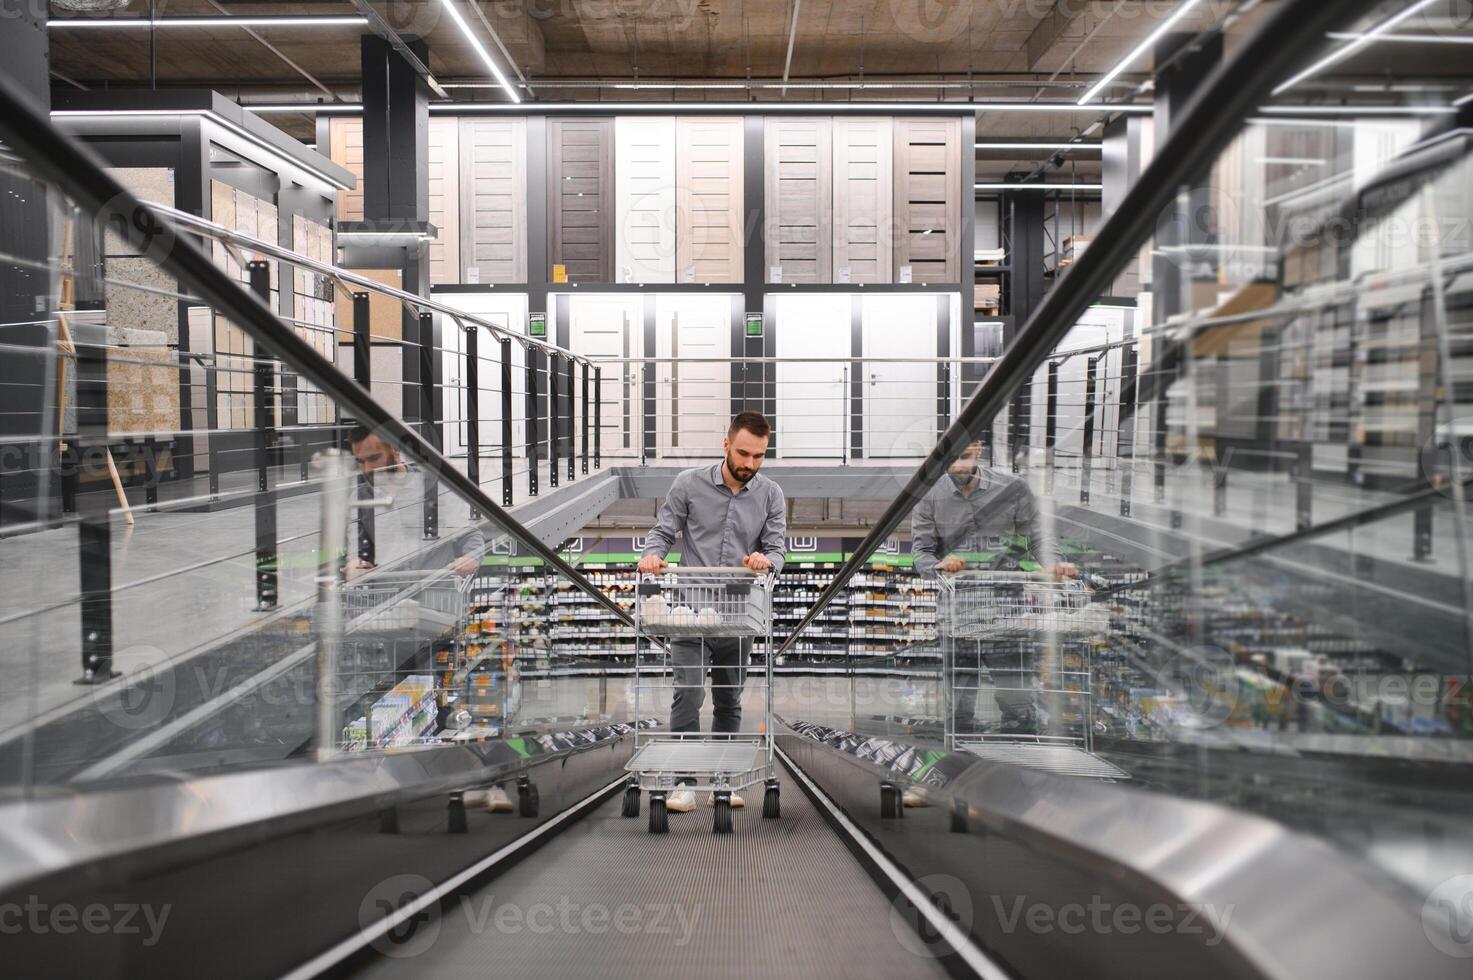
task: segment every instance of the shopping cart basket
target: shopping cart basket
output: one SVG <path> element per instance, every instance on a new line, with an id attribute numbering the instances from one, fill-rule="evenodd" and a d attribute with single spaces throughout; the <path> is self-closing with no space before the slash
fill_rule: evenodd
<path id="1" fill-rule="evenodd" d="M 661 575 L 642 575 L 637 588 L 634 694 L 636 719 L 643 716 L 648 697 L 661 690 L 668 696 L 675 688 L 670 642 L 700 642 L 699 684 L 710 664 L 707 639 L 764 640 L 764 710 L 759 728 L 726 734 L 675 733 L 667 729 L 636 730 L 633 755 L 625 768 L 631 774 L 622 809 L 626 818 L 639 815 L 641 790 L 650 793 L 649 831 L 662 834 L 668 830 L 666 798 L 682 782 L 684 789 L 714 793 L 716 834 L 732 832 L 731 793 L 765 781 L 763 816 L 779 816 L 779 789 L 775 777 L 772 708 L 771 609 L 773 574 L 757 574 L 745 567 L 672 567 Z M 744 683 L 748 668 L 743 661 L 738 668 Z"/>

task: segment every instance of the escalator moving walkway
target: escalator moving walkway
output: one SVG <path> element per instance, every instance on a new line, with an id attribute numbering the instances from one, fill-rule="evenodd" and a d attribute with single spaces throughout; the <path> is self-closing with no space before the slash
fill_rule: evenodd
<path id="1" fill-rule="evenodd" d="M 781 820 L 764 820 L 757 805 L 736 810 L 733 835 L 712 835 L 710 809 L 671 815 L 669 835 L 649 835 L 645 819 L 622 819 L 617 794 L 526 859 L 478 889 L 444 904 L 435 920 L 420 926 L 434 938 L 409 937 L 400 949 L 366 963 L 362 973 L 374 977 L 474 976 L 497 977 L 808 977 L 874 976 L 945 977 L 940 961 L 911 951 L 920 948 L 911 928 L 792 779 L 787 779 Z"/>

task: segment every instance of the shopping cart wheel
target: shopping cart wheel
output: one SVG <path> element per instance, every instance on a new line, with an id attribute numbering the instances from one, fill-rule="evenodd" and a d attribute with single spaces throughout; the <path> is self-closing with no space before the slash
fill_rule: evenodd
<path id="1" fill-rule="evenodd" d="M 881 819 L 897 819 L 903 817 L 903 796 L 898 786 L 889 782 L 883 782 L 881 786 Z"/>
<path id="2" fill-rule="evenodd" d="M 733 832 L 733 822 L 731 800 L 729 791 L 715 791 L 714 796 L 714 813 L 713 832 L 717 834 L 729 834 Z"/>
<path id="3" fill-rule="evenodd" d="M 524 779 L 518 782 L 519 810 L 519 816 L 536 818 L 539 814 L 540 801 L 537 787 L 528 780 Z"/>
<path id="4" fill-rule="evenodd" d="M 649 833 L 662 834 L 668 833 L 669 828 L 665 794 L 660 792 L 651 792 L 649 803 Z"/>
<path id="5" fill-rule="evenodd" d="M 640 790 L 638 786 L 631 784 L 626 789 L 623 800 L 622 811 L 623 818 L 634 818 L 639 816 L 641 807 L 640 798 Z"/>
<path id="6" fill-rule="evenodd" d="M 762 814 L 764 818 L 773 819 L 780 817 L 780 791 L 778 781 L 774 779 L 766 781 L 766 788 L 764 794 Z"/>

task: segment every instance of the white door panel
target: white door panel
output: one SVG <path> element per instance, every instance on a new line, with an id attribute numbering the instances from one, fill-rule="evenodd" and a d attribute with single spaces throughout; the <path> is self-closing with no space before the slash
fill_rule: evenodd
<path id="1" fill-rule="evenodd" d="M 656 302 L 656 358 L 715 359 L 711 360 L 658 361 L 656 365 L 656 444 L 661 455 L 679 457 L 711 457 L 719 455 L 731 414 L 731 314 L 733 298 L 726 294 L 708 295 L 658 295 Z"/>
<path id="2" fill-rule="evenodd" d="M 937 366 L 933 363 L 896 362 L 897 358 L 934 358 L 937 354 L 937 299 L 930 295 L 864 296 L 862 302 L 863 402 L 864 448 L 867 458 L 924 457 L 935 444 L 937 436 Z"/>
<path id="3" fill-rule="evenodd" d="M 777 295 L 776 300 L 776 356 L 781 359 L 798 358 L 835 358 L 826 362 L 779 362 L 776 368 L 776 419 L 780 430 L 778 440 L 780 455 L 785 458 L 837 458 L 846 452 L 845 440 L 848 391 L 844 383 L 846 364 L 841 359 L 849 356 L 852 344 L 851 297 L 847 295 Z"/>
<path id="4" fill-rule="evenodd" d="M 635 358 L 641 356 L 643 332 L 643 297 L 627 295 L 573 295 L 568 298 L 571 349 L 594 360 L 605 358 Z M 637 455 L 640 447 L 640 365 L 627 363 L 602 364 L 603 387 L 598 424 L 602 433 L 600 447 L 604 456 Z"/>

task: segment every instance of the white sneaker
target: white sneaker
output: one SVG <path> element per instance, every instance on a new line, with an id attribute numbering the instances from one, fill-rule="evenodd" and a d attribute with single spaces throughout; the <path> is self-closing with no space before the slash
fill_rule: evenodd
<path id="1" fill-rule="evenodd" d="M 687 789 L 679 789 L 667 795 L 666 808 L 668 812 L 690 812 L 697 808 L 694 790 Z"/>
<path id="2" fill-rule="evenodd" d="M 504 789 L 499 786 L 492 786 L 486 793 L 485 808 L 490 812 L 510 812 L 514 809 L 512 801 Z"/>
<path id="3" fill-rule="evenodd" d="M 741 808 L 745 805 L 743 800 L 740 796 L 733 792 L 730 796 L 730 805 L 734 808 Z M 713 791 L 708 797 L 706 806 L 714 808 L 715 804 L 715 795 Z"/>

